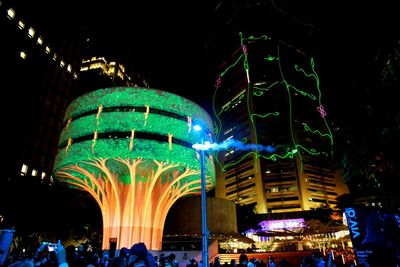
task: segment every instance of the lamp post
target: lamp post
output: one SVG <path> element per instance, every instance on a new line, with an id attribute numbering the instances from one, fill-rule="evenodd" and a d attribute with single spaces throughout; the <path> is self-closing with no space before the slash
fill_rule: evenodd
<path id="1" fill-rule="evenodd" d="M 201 141 L 201 145 L 196 147 L 196 149 L 200 150 L 201 175 L 201 203 L 202 235 L 202 267 L 208 267 L 208 236 L 207 217 L 206 194 L 206 174 L 205 155 L 205 151 L 206 149 L 204 145 L 204 141 L 202 137 Z M 197 131 L 201 131 L 201 126 L 195 124 L 194 129 Z"/>

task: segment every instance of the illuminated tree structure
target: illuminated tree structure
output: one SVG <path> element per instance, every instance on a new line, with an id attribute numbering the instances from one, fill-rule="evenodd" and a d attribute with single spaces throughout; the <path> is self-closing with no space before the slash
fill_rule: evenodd
<path id="1" fill-rule="evenodd" d="M 164 223 L 168 211 L 178 198 L 201 194 L 200 164 L 198 151 L 192 148 L 193 144 L 212 140 L 212 120 L 206 111 L 192 101 L 177 95 L 159 90 L 144 88 L 116 87 L 97 90 L 81 96 L 68 106 L 64 120 L 65 124 L 60 137 L 59 148 L 54 167 L 54 177 L 59 181 L 71 187 L 86 191 L 93 196 L 101 210 L 103 222 L 103 249 L 109 249 L 109 240 L 117 240 L 117 248 L 128 247 L 137 242 L 144 242 L 149 249 L 160 250 L 161 246 Z M 207 191 L 215 186 L 215 172 L 212 156 L 206 158 Z M 203 131 L 197 132 L 191 128 L 196 124 L 201 124 Z"/>

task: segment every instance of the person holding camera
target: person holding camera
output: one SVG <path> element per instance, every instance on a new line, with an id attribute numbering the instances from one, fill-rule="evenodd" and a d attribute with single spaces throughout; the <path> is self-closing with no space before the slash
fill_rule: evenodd
<path id="1" fill-rule="evenodd" d="M 60 240 L 58 240 L 58 243 L 55 243 L 43 242 L 37 250 L 33 259 L 33 265 L 36 266 L 40 267 L 47 266 L 51 267 L 55 266 L 62 267 L 69 267 L 69 266 L 66 260 L 66 251 Z"/>

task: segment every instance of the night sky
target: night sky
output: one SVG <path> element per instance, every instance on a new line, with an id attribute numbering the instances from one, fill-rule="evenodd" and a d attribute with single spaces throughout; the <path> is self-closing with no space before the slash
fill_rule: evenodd
<path id="1" fill-rule="evenodd" d="M 48 0 L 16 2 L 28 8 L 28 15 L 52 35 L 62 34 L 61 29 L 70 27 L 75 23 L 85 26 L 84 37 L 89 38 L 93 47 L 110 53 L 125 54 L 124 59 L 134 72 L 138 72 L 147 79 L 151 87 L 171 91 L 190 98 L 210 110 L 214 82 L 216 75 L 215 68 L 230 54 L 230 50 L 240 46 L 239 32 L 250 34 L 268 34 L 303 50 L 315 58 L 316 66 L 320 76 L 322 88 L 325 92 L 327 98 L 332 99 L 331 109 L 336 111 L 335 104 L 341 102 L 347 107 L 357 100 L 359 92 L 355 95 L 348 93 L 352 83 L 367 77 L 376 57 L 390 49 L 400 38 L 400 33 L 396 21 L 396 9 L 391 1 L 381 2 L 350 3 L 346 1 L 319 1 L 313 0 L 302 3 L 295 1 L 250 0 L 214 1 L 124 1 L 118 0 L 110 2 L 96 1 L 61 0 L 56 3 Z"/>

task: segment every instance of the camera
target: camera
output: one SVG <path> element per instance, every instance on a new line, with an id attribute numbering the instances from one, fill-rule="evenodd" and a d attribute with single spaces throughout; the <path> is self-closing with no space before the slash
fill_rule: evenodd
<path id="1" fill-rule="evenodd" d="M 57 249 L 57 244 L 55 243 L 49 243 L 47 244 L 48 250 L 49 252 L 54 251 Z"/>

